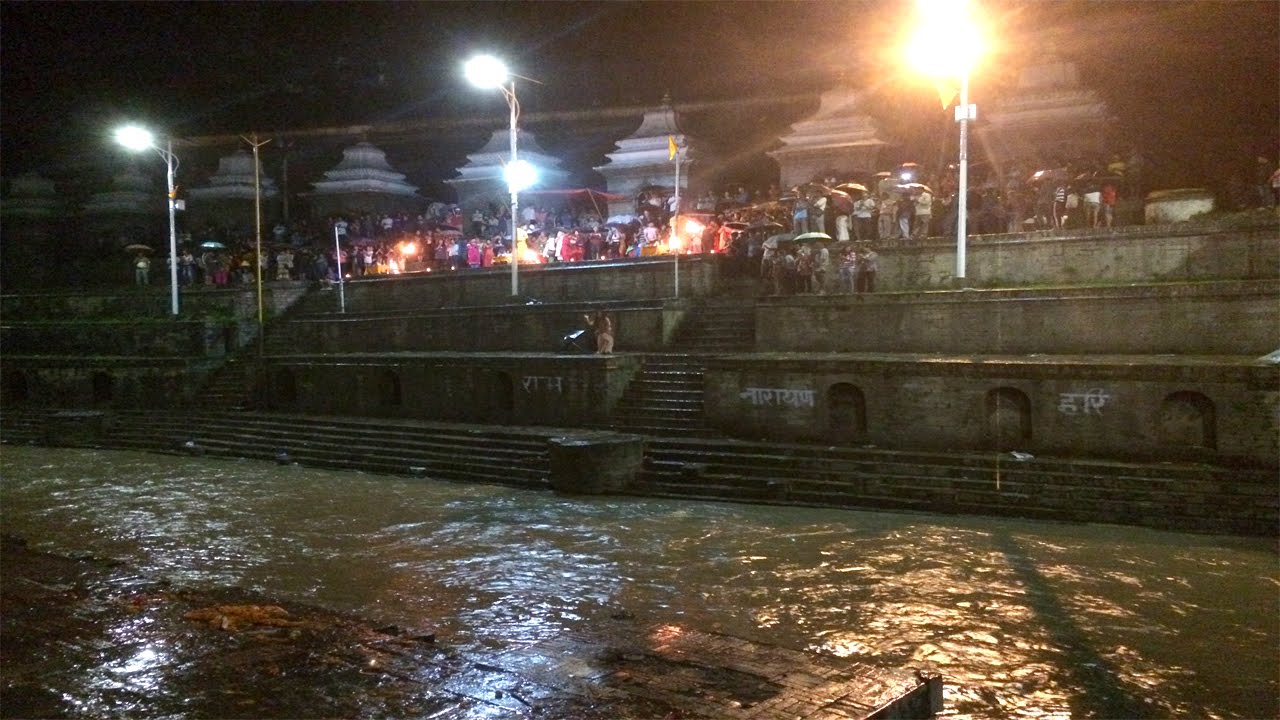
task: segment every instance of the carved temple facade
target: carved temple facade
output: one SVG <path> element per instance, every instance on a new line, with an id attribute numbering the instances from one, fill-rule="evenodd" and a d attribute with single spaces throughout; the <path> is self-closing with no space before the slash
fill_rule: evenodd
<path id="1" fill-rule="evenodd" d="M 706 169 L 711 160 L 703 151 L 696 140 L 686 135 L 681 127 L 675 110 L 668 95 L 659 106 L 645 113 L 638 128 L 628 136 L 616 141 L 616 149 L 606 155 L 607 163 L 593 168 L 605 177 L 608 192 L 626 198 L 610 202 L 609 215 L 635 213 L 637 194 L 648 188 L 661 188 L 665 195 L 672 193 L 676 188 L 675 161 L 671 158 L 670 145 L 673 141 L 678 149 L 681 164 L 679 186 L 682 197 L 687 197 L 690 188 L 700 188 L 706 185 Z M 682 204 L 687 208 L 693 206 L 691 200 Z"/>
<path id="2" fill-rule="evenodd" d="M 505 206 L 510 202 L 510 193 L 504 175 L 504 169 L 510 160 L 510 130 L 505 128 L 494 132 L 484 146 L 467 156 L 468 162 L 457 169 L 458 177 L 446 181 L 455 191 L 465 214 L 478 207 L 486 207 L 490 202 Z M 542 149 L 534 135 L 522 129 L 517 129 L 517 157 L 533 165 L 538 171 L 537 189 L 560 188 L 567 175 L 560 167 L 560 161 Z"/>
<path id="3" fill-rule="evenodd" d="M 1049 55 L 1042 61 L 1021 70 L 1014 88 L 983 107 L 975 127 L 975 135 L 981 149 L 998 166 L 1014 160 L 1035 168 L 1057 167 L 1072 157 L 1106 154 L 1114 121 L 1105 102 L 1081 82 L 1076 64 Z"/>
<path id="4" fill-rule="evenodd" d="M 850 178 L 856 174 L 876 171 L 883 152 L 889 143 L 872 117 L 864 112 L 865 93 L 851 88 L 842 87 L 829 90 L 821 95 L 818 108 L 812 115 L 790 126 L 789 132 L 780 138 L 781 147 L 768 153 L 779 165 L 781 187 L 790 187 L 831 175 Z"/>

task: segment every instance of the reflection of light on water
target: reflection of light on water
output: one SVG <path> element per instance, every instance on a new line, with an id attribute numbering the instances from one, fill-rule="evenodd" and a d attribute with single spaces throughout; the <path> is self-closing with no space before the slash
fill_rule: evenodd
<path id="1" fill-rule="evenodd" d="M 1266 541 L 1236 540 L 1113 527 L 642 500 L 575 500 L 504 488 L 458 485 L 217 460 L 6 446 L 0 500 L 6 530 L 75 551 L 125 558 L 142 572 L 186 582 L 244 585 L 409 627 L 430 626 L 457 648 L 506 648 L 567 632 L 591 633 L 610 623 L 641 622 L 655 643 L 677 638 L 684 627 L 859 659 L 873 667 L 936 667 L 947 677 L 946 718 L 1051 718 L 1072 716 L 1082 696 L 1109 692 L 1099 676 L 1151 703 L 1151 715 L 1166 717 L 1276 717 L 1269 703 L 1277 694 L 1278 601 L 1274 557 Z M 119 686 L 152 680 L 165 649 L 148 642 L 142 625 L 130 625 L 114 636 L 124 658 L 94 678 Z M 1221 661 L 1224 637 L 1238 656 L 1259 659 L 1245 664 Z"/>
<path id="2" fill-rule="evenodd" d="M 154 668 L 164 663 L 164 657 L 148 646 L 112 669 L 113 672 L 131 674 Z"/>

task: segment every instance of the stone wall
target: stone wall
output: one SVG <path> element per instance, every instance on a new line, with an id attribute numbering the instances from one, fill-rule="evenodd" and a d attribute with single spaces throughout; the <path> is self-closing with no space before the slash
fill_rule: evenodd
<path id="1" fill-rule="evenodd" d="M 674 270 L 671 258 L 658 258 L 620 262 L 544 265 L 521 265 L 519 269 L 520 302 L 534 300 L 545 303 L 588 301 L 648 301 L 674 297 Z M 512 302 L 509 268 L 438 273 L 422 276 L 399 276 L 363 279 L 346 283 L 345 294 L 348 311 L 418 310 L 458 306 L 502 305 Z M 706 296 L 711 293 L 719 277 L 718 257 L 707 256 L 680 259 L 680 296 L 689 298 Z"/>
<path id="2" fill-rule="evenodd" d="M 318 414 L 408 418 L 479 423 L 550 425 L 571 427 L 606 423 L 624 388 L 640 367 L 639 357 L 626 355 L 556 356 L 525 354 L 406 353 L 297 357 L 272 362 L 267 369 L 270 407 L 277 410 Z"/>
<path id="3" fill-rule="evenodd" d="M 1280 276 L 1280 230 L 1273 220 L 1253 227 L 1233 229 L 1226 225 L 1191 223 L 1160 226 L 1128 226 L 1119 228 L 969 237 L 967 244 L 966 286 L 979 287 L 1227 279 L 1274 279 Z M 908 290 L 952 287 L 954 279 L 955 238 L 936 237 L 921 241 L 883 243 L 877 284 L 879 290 Z"/>
<path id="4" fill-rule="evenodd" d="M 1270 364 L 1222 361 L 1212 364 L 1166 359 L 985 358 L 980 361 L 942 357 L 807 356 L 710 358 L 706 376 L 706 424 L 734 436 L 756 439 L 813 441 L 956 451 L 1004 449 L 1082 457 L 1228 460 L 1276 466 L 1280 452 L 1280 368 Z"/>
<path id="5" fill-rule="evenodd" d="M 96 355 L 161 357 L 184 356 L 200 357 L 225 355 L 236 350 L 239 334 L 236 324 L 227 322 L 150 320 L 146 321 L 109 321 L 21 322 L 0 324 L 0 344 L 11 358 L 15 355 L 68 355 L 73 356 Z"/>
<path id="6" fill-rule="evenodd" d="M 126 290 L 84 290 L 0 295 L 0 316 L 7 321 L 63 318 L 92 319 L 167 318 L 170 314 L 170 296 L 166 287 L 162 292 L 154 288 L 146 291 Z M 257 322 L 257 292 L 254 286 L 237 286 L 221 289 L 202 286 L 193 290 L 183 289 L 180 293 L 181 316 L 215 314 L 228 315 L 236 321 L 250 320 Z M 305 293 L 309 284 L 304 282 L 266 282 L 263 294 L 264 313 L 269 317 L 280 313 Z"/>
<path id="7" fill-rule="evenodd" d="M 490 307 L 461 307 L 413 312 L 355 313 L 301 317 L 288 323 L 289 347 L 307 353 L 348 353 L 374 350 L 488 352 L 498 351 L 561 352 L 565 334 L 586 327 L 582 315 L 599 310 L 605 312 L 614 324 L 617 352 L 647 352 L 664 350 L 667 340 L 683 317 L 687 304 L 675 302 L 637 303 L 588 303 L 584 302 Z M 584 341 L 581 349 L 591 349 Z"/>
<path id="8" fill-rule="evenodd" d="M 1263 355 L 1280 348 L 1280 280 L 1268 280 L 1032 290 L 977 290 L 961 293 L 876 294 L 861 296 L 799 296 L 761 299 L 757 303 L 755 336 L 760 351 L 811 351 L 923 353 Z"/>
<path id="9" fill-rule="evenodd" d="M 99 357 L 51 357 L 6 359 L 0 375 L 0 405 L 25 405 L 51 408 L 120 407 L 187 407 L 198 398 L 198 390 L 208 376 L 209 364 L 185 358 L 131 358 Z"/>

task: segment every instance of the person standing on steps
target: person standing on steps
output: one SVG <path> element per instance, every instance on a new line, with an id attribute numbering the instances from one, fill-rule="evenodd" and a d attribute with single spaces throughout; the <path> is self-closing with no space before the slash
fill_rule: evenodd
<path id="1" fill-rule="evenodd" d="M 591 327 L 594 332 L 597 354 L 610 354 L 613 352 L 614 340 L 613 328 L 612 323 L 608 316 L 602 311 L 597 311 L 591 323 Z"/>
<path id="2" fill-rule="evenodd" d="M 865 247 L 859 255 L 857 270 L 857 293 L 875 293 L 875 278 L 878 271 L 878 254 L 870 247 Z"/>
<path id="3" fill-rule="evenodd" d="M 149 285 L 149 276 L 150 260 L 142 253 L 140 252 L 135 255 L 134 263 L 135 275 L 135 284 L 139 286 L 145 286 Z"/>

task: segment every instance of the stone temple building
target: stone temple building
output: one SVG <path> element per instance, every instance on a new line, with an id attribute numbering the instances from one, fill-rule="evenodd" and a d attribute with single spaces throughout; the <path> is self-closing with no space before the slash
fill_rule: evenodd
<path id="1" fill-rule="evenodd" d="M 681 128 L 670 98 L 665 96 L 661 105 L 646 112 L 637 130 L 616 142 L 616 151 L 607 154 L 608 163 L 594 168 L 605 177 L 608 192 L 626 198 L 610 202 L 609 215 L 635 213 L 637 193 L 648 187 L 659 187 L 671 192 L 675 184 L 675 165 L 670 156 L 670 141 L 674 140 L 681 152 L 681 167 L 680 188 L 682 197 L 686 196 L 689 187 L 705 187 L 701 173 L 711 163 L 697 145 L 697 141 L 685 135 Z M 684 202 L 685 207 L 691 207 L 692 202 Z"/>
<path id="2" fill-rule="evenodd" d="M 984 153 L 998 166 L 1014 162 L 1037 168 L 1056 166 L 1069 159 L 1081 156 L 1102 155 L 1108 150 L 1109 130 L 1115 126 L 1108 108 L 1101 98 L 1081 82 L 1076 65 L 1050 54 L 1037 63 L 1021 69 L 1015 88 L 987 105 L 980 104 L 979 118 L 975 128 L 976 150 Z"/>
<path id="3" fill-rule="evenodd" d="M 92 235 L 109 234 L 113 237 L 129 241 L 152 237 L 155 231 L 167 225 L 166 191 L 131 163 L 113 177 L 111 187 L 107 190 L 93 194 L 81 208 L 81 220 L 88 233 Z"/>
<path id="4" fill-rule="evenodd" d="M 845 87 L 838 87 L 823 93 L 817 110 L 810 116 L 790 126 L 790 132 L 779 138 L 783 146 L 768 153 L 778 164 L 780 171 L 780 186 L 784 188 L 815 180 L 833 171 L 836 176 L 847 177 L 863 172 L 877 170 L 883 150 L 889 145 L 873 118 L 863 111 L 866 96 L 860 91 Z"/>
<path id="5" fill-rule="evenodd" d="M 210 177 L 207 185 L 189 189 L 187 216 L 189 227 L 196 227 L 205 222 L 220 224 L 232 223 L 252 226 L 255 218 L 255 199 L 260 184 L 263 223 L 271 221 L 278 215 L 279 192 L 274 180 L 261 173 L 259 162 L 259 176 L 255 179 L 253 154 L 242 148 L 232 154 L 221 158 L 216 173 Z"/>
<path id="6" fill-rule="evenodd" d="M 314 191 L 302 194 L 308 202 L 312 216 L 319 218 L 335 213 L 375 212 L 380 213 L 420 212 L 426 200 L 416 192 L 418 188 L 405 182 L 405 174 L 397 172 L 389 165 L 384 151 L 368 142 L 360 142 L 343 150 L 343 158 L 336 167 L 324 173 L 325 179 L 312 183 Z"/>
<path id="7" fill-rule="evenodd" d="M 460 177 L 445 180 L 457 193 L 458 201 L 465 213 L 493 202 L 506 206 L 511 198 L 503 171 L 510 158 L 510 131 L 508 127 L 494 132 L 484 146 L 469 154 L 467 164 L 456 169 Z M 541 148 L 534 135 L 519 128 L 517 155 L 520 160 L 526 161 L 538 169 L 538 181 L 534 188 L 560 188 L 568 175 L 560 167 L 560 161 Z"/>

